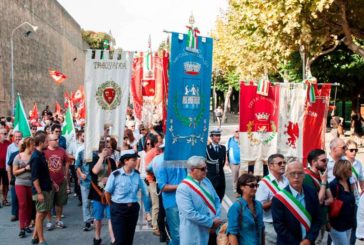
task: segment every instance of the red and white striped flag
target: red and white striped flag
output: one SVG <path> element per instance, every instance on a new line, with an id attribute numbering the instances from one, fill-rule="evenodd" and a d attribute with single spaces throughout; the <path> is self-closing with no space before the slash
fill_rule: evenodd
<path id="1" fill-rule="evenodd" d="M 257 90 L 257 94 L 264 96 L 268 96 L 270 83 L 268 80 L 260 80 L 258 83 Z"/>
<path id="2" fill-rule="evenodd" d="M 66 78 L 67 80 L 67 76 L 61 72 L 59 71 L 53 70 L 49 70 L 49 74 L 54 81 L 58 84 L 61 84 Z"/>

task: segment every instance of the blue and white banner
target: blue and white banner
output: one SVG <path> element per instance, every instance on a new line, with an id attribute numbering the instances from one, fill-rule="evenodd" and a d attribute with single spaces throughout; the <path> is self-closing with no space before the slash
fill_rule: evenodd
<path id="1" fill-rule="evenodd" d="M 169 75 L 168 105 L 167 112 L 166 146 L 165 149 L 165 161 L 177 164 L 184 164 L 189 157 L 195 155 L 205 157 L 209 124 L 209 113 L 211 86 L 212 62 L 212 48 L 213 42 L 211 38 L 202 37 L 198 37 L 198 43 L 197 48 L 192 48 L 188 47 L 188 39 L 186 34 L 172 33 Z"/>

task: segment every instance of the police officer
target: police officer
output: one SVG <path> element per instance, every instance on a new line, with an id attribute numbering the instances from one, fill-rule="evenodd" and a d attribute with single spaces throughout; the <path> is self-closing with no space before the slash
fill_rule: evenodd
<path id="1" fill-rule="evenodd" d="M 147 190 L 143 184 L 139 172 L 135 170 L 138 154 L 133 150 L 125 150 L 121 152 L 120 162 L 121 167 L 113 172 L 108 179 L 105 189 L 105 195 L 107 200 L 110 205 L 111 218 L 112 228 L 115 235 L 115 240 L 114 244 L 119 245 L 132 245 L 139 212 L 140 206 L 138 202 L 137 195 L 138 190 L 141 189 L 144 197 L 148 197 L 148 193 Z M 148 198 L 144 198 L 143 202 L 148 202 Z"/>
<path id="2" fill-rule="evenodd" d="M 217 193 L 219 197 L 221 202 L 224 196 L 226 183 L 225 182 L 225 177 L 223 168 L 225 164 L 226 158 L 226 147 L 219 144 L 221 137 L 221 132 L 218 128 L 210 132 L 211 144 L 208 145 L 206 149 L 206 155 L 207 173 L 207 177 L 211 182 Z"/>

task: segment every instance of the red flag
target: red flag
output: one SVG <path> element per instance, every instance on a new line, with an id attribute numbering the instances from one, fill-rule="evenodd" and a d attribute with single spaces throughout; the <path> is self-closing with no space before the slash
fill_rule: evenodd
<path id="1" fill-rule="evenodd" d="M 61 112 L 61 108 L 60 104 L 56 101 L 55 109 L 55 113 L 58 114 L 62 113 Z"/>
<path id="2" fill-rule="evenodd" d="M 30 116 L 30 120 L 38 120 L 39 117 L 38 110 L 36 103 L 34 103 L 34 104 L 31 115 Z"/>
<path id="3" fill-rule="evenodd" d="M 329 104 L 331 88 L 331 84 L 324 84 L 321 88 L 316 90 L 316 98 L 315 102 L 311 103 L 307 103 L 305 112 L 304 116 L 303 129 L 303 161 L 305 165 L 307 162 L 307 156 L 310 151 L 314 149 L 325 149 L 325 136 L 327 119 L 327 115 Z"/>
<path id="4" fill-rule="evenodd" d="M 58 84 L 61 84 L 67 77 L 66 75 L 59 71 L 53 70 L 49 70 L 49 74 L 54 81 Z"/>
<path id="5" fill-rule="evenodd" d="M 70 95 L 66 92 L 65 91 L 64 98 L 65 96 L 64 101 L 64 108 L 67 109 L 70 103 L 71 107 L 72 109 L 73 107 L 72 98 L 73 94 L 72 96 L 73 93 L 71 91 L 71 96 L 68 96 Z"/>
<path id="6" fill-rule="evenodd" d="M 75 104 L 82 103 L 84 100 L 84 93 L 83 88 L 81 85 L 72 96 L 72 100 L 73 104 Z"/>
<path id="7" fill-rule="evenodd" d="M 80 105 L 78 113 L 79 119 L 86 119 L 86 108 L 84 100 Z"/>
<path id="8" fill-rule="evenodd" d="M 143 100 L 142 89 L 143 69 L 143 57 L 141 52 L 139 56 L 139 57 L 134 58 L 133 65 L 133 71 L 131 83 L 131 93 L 133 101 L 134 110 L 136 118 L 140 120 L 142 119 L 142 112 Z"/>

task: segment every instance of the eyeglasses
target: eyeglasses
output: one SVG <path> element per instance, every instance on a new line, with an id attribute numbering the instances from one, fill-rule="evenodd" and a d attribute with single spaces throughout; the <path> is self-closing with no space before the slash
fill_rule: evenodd
<path id="1" fill-rule="evenodd" d="M 247 186 L 251 188 L 258 188 L 259 185 L 256 183 L 251 183 L 247 184 L 244 184 L 244 186 Z"/>
<path id="2" fill-rule="evenodd" d="M 353 152 L 357 153 L 358 151 L 358 149 L 347 149 L 351 152 Z"/>
<path id="3" fill-rule="evenodd" d="M 302 172 L 292 172 L 287 174 L 291 177 L 299 178 L 304 176 L 305 174 Z"/>
<path id="4" fill-rule="evenodd" d="M 151 143 L 146 143 L 146 145 L 151 145 Z"/>
<path id="5" fill-rule="evenodd" d="M 205 167 L 198 168 L 194 168 L 194 169 L 198 169 L 203 172 L 205 172 L 207 169 L 206 165 Z"/>
<path id="6" fill-rule="evenodd" d="M 281 165 L 286 164 L 286 161 L 282 161 L 274 163 L 278 165 L 279 166 L 283 166 Z"/>

